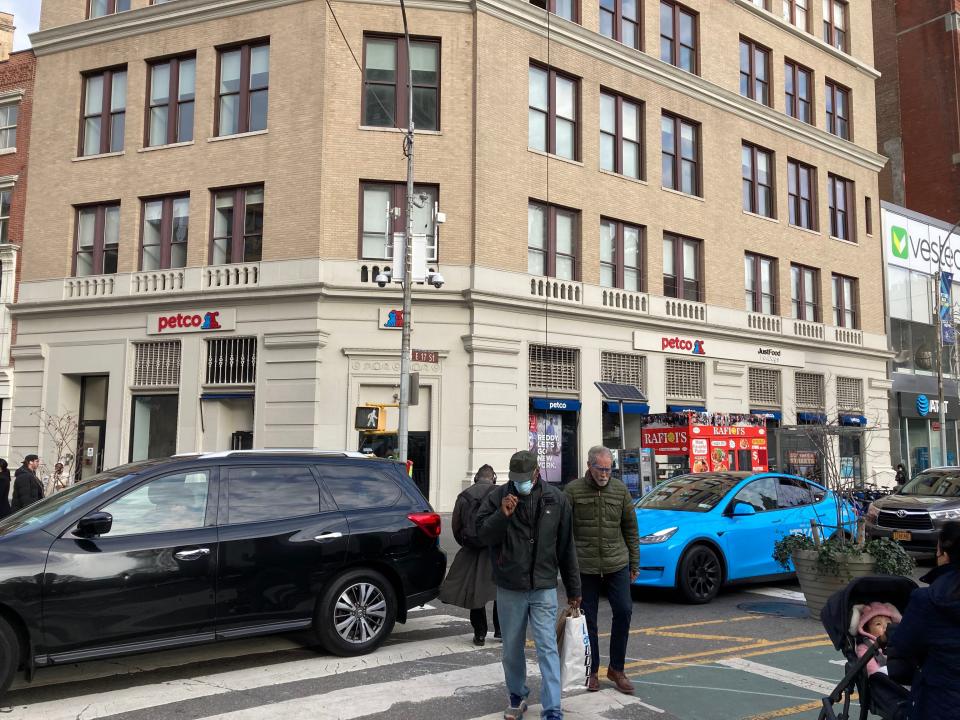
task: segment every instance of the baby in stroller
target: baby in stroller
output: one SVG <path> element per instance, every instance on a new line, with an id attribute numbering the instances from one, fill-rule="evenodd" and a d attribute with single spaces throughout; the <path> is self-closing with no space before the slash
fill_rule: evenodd
<path id="1" fill-rule="evenodd" d="M 845 675 L 829 697 L 823 699 L 823 706 L 819 715 L 819 720 L 848 720 L 851 716 L 851 706 L 854 694 L 859 693 L 860 719 L 865 720 L 869 711 L 886 720 L 900 720 L 904 715 L 908 691 L 880 670 L 886 662 L 881 646 L 885 642 L 886 626 L 899 619 L 908 602 L 911 593 L 917 586 L 913 580 L 901 577 L 875 576 L 854 579 L 847 587 L 831 596 L 821 612 L 821 621 L 835 647 L 846 658 Z M 843 706 L 839 713 L 834 709 L 834 705 L 842 702 Z"/>
<path id="2" fill-rule="evenodd" d="M 863 605 L 855 605 L 852 610 L 850 629 L 851 634 L 857 634 L 859 642 L 856 647 L 856 654 L 858 658 L 863 657 L 870 649 L 871 643 L 875 643 L 879 648 L 872 659 L 868 661 L 866 668 L 868 676 L 872 675 L 877 672 L 887 673 L 887 663 L 884 651 L 888 640 L 886 632 L 889 625 L 901 622 L 902 618 L 900 613 L 893 605 L 883 602 L 873 602 Z"/>

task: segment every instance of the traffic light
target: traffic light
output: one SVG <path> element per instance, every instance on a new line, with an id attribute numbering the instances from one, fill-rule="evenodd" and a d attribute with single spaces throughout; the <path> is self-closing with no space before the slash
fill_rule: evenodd
<path id="1" fill-rule="evenodd" d="M 355 429 L 370 432 L 381 432 L 385 430 L 386 424 L 386 417 L 385 408 L 377 405 L 356 406 L 355 417 Z"/>

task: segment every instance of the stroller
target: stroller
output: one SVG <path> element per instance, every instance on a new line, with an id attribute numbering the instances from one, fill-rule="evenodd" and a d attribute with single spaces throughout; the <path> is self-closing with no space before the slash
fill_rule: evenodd
<path id="1" fill-rule="evenodd" d="M 886 720 L 901 720 L 908 697 L 908 691 L 885 674 L 878 672 L 868 676 L 866 666 L 875 656 L 879 648 L 873 643 L 862 657 L 857 657 L 856 648 L 861 606 L 869 602 L 879 601 L 891 604 L 902 613 L 905 609 L 911 593 L 917 586 L 913 579 L 891 576 L 870 576 L 856 579 L 830 597 L 821 612 L 821 621 L 833 644 L 846 658 L 845 675 L 829 697 L 824 698 L 818 720 L 849 720 L 853 692 L 859 693 L 860 720 L 865 720 L 869 711 Z M 837 715 L 833 706 L 843 700 L 843 710 Z"/>

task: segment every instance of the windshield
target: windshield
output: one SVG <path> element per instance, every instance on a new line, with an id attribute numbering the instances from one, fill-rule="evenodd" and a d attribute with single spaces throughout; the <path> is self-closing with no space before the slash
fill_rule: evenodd
<path id="1" fill-rule="evenodd" d="M 658 486 L 638 501 L 637 507 L 644 509 L 656 509 L 701 512 L 707 512 L 713 509 L 742 478 L 721 474 L 700 473 L 678 477 Z"/>
<path id="2" fill-rule="evenodd" d="M 944 471 L 929 470 L 919 474 L 902 488 L 898 494 L 904 495 L 925 496 L 960 497 L 960 474 L 956 470 Z"/>
<path id="3" fill-rule="evenodd" d="M 108 493 L 126 478 L 160 460 L 151 460 L 119 466 L 99 474 L 29 506 L 7 517 L 0 521 L 0 536 L 10 534 L 27 527 L 43 525 L 69 514 L 79 506 L 85 504 L 93 498 Z"/>

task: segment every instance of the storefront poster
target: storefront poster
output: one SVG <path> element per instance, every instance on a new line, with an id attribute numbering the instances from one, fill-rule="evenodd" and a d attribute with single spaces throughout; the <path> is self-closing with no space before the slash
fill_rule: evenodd
<path id="1" fill-rule="evenodd" d="M 557 414 L 530 414 L 529 419 L 529 449 L 537 453 L 542 479 L 549 483 L 558 484 L 562 481 L 561 465 L 562 432 L 562 417 Z"/>

